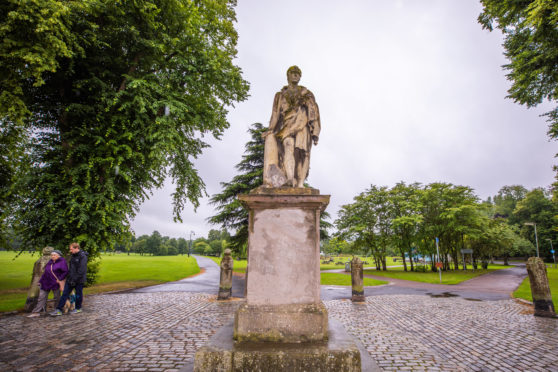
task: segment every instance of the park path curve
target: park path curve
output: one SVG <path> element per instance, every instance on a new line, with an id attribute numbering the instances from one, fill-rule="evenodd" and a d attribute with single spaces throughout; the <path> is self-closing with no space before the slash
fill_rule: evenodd
<path id="1" fill-rule="evenodd" d="M 485 300 L 492 301 L 509 299 L 513 293 L 522 282 L 527 275 L 526 269 L 524 264 L 520 264 L 510 268 L 497 270 L 454 285 L 433 284 L 393 278 L 370 274 L 371 270 L 364 270 L 365 277 L 389 282 L 388 285 L 377 286 L 373 287 L 365 287 L 365 296 L 396 295 L 408 294 L 411 295 L 429 295 L 435 297 L 461 297 L 470 300 Z M 333 286 L 322 286 L 322 299 L 329 300 L 347 298 L 347 291 L 345 287 Z M 336 270 L 328 270 L 322 272 L 335 272 L 350 275 L 342 269 Z"/>
<path id="2" fill-rule="evenodd" d="M 153 286 L 141 288 L 131 291 L 134 293 L 146 293 L 169 292 L 187 292 L 200 293 L 217 294 L 218 292 L 220 277 L 220 267 L 212 259 L 203 256 L 193 255 L 202 271 L 197 275 L 177 281 L 165 283 Z M 233 275 L 233 297 L 243 297 L 244 289 L 244 280 Z"/>
<path id="3" fill-rule="evenodd" d="M 367 274 L 371 271 L 365 271 L 365 276 L 374 279 L 388 281 L 388 285 L 369 287 L 365 287 L 365 296 L 394 295 L 408 294 L 415 295 L 429 295 L 435 297 L 447 297 L 458 296 L 470 300 L 498 300 L 509 299 L 511 294 L 521 283 L 527 275 L 525 265 L 521 264 L 508 269 L 503 269 L 479 276 L 455 285 L 444 285 L 418 282 Z M 217 294 L 219 284 L 220 268 L 214 261 L 206 257 L 194 255 L 203 273 L 177 281 L 133 290 L 134 293 L 183 292 Z M 350 297 L 350 291 L 344 286 L 335 286 L 321 285 L 321 300 L 328 300 L 345 299 Z M 245 280 L 243 276 L 233 275 L 233 297 L 244 297 Z M 342 269 L 337 270 L 328 270 L 325 272 L 338 272 L 348 274 Z"/>

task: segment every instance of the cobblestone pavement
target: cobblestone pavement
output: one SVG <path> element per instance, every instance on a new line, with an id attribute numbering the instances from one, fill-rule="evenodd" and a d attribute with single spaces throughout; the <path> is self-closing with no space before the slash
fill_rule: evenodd
<path id="1" fill-rule="evenodd" d="M 87 296 L 83 313 L 54 318 L 48 317 L 29 319 L 22 315 L 0 317 L 0 371 L 66 371 L 174 371 L 179 370 L 191 361 L 195 352 L 219 327 L 232 320 L 234 311 L 242 302 L 238 300 L 224 303 L 216 302 L 214 296 L 195 293 L 166 292 L 162 293 L 128 293 Z M 347 331 L 359 339 L 379 366 L 385 370 L 502 371 L 558 371 L 558 319 L 534 318 L 530 307 L 509 300 L 495 301 L 470 301 L 460 298 L 434 298 L 418 295 L 387 295 L 368 297 L 364 304 L 354 304 L 348 300 L 325 301 L 330 315 L 343 323 Z"/>

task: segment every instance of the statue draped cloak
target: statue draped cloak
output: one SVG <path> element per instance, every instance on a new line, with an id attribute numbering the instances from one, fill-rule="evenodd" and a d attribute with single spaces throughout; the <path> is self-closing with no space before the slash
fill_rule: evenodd
<path id="1" fill-rule="evenodd" d="M 272 114 L 269 125 L 269 129 L 275 136 L 267 136 L 265 144 L 264 159 L 264 182 L 266 182 L 266 174 L 270 166 L 275 165 L 285 173 L 282 163 L 283 151 L 282 141 L 288 137 L 293 137 L 295 141 L 295 148 L 304 151 L 305 156 L 309 157 L 313 136 L 318 137 L 321 129 L 319 110 L 313 94 L 306 88 L 302 86 L 297 86 L 295 92 L 289 91 L 288 86 L 284 86 L 281 91 L 276 93 L 274 100 Z M 308 174 L 308 169 L 306 169 L 306 175 L 300 175 L 305 179 Z M 297 158 L 297 162 L 302 160 Z"/>

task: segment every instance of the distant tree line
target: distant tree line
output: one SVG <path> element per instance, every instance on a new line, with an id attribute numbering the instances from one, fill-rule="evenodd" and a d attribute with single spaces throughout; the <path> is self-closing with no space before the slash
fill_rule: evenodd
<path id="1" fill-rule="evenodd" d="M 323 249 L 329 253 L 355 253 L 371 255 L 379 270 L 386 270 L 386 256 L 391 255 L 401 256 L 405 270 L 416 270 L 415 262 L 409 258 L 419 256 L 433 263 L 440 259 L 444 270 L 458 269 L 463 263 L 462 249 L 472 249 L 472 265 L 485 268 L 494 257 L 502 257 L 507 263 L 508 257 L 536 255 L 534 226 L 529 223 L 536 223 L 541 257 L 551 260 L 551 241 L 555 242 L 558 234 L 557 227 L 558 203 L 553 199 L 550 191 L 539 188 L 529 191 L 522 186 L 505 186 L 492 198 L 481 203 L 470 187 L 453 185 L 449 183 L 433 183 L 425 186 L 415 183 L 408 185 L 402 182 L 391 188 L 373 185 L 355 197 L 353 202 L 341 207 L 335 225 L 337 231 L 332 238 L 323 244 Z M 435 238 L 439 238 L 440 258 L 437 257 Z"/>
<path id="2" fill-rule="evenodd" d="M 166 236 L 162 236 L 158 231 L 154 231 L 150 236 L 145 234 L 138 237 L 133 236 L 127 244 L 118 244 L 113 247 L 113 250 L 122 252 L 135 253 L 142 255 L 149 255 L 158 256 L 195 254 L 220 256 L 228 246 L 230 239 L 230 234 L 225 230 L 215 230 L 213 229 L 209 231 L 207 238 L 201 237 L 191 241 L 184 238 L 173 238 Z"/>

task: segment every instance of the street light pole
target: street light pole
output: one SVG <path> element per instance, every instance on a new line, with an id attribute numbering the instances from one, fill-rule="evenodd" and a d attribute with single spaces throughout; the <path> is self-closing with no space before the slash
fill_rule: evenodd
<path id="1" fill-rule="evenodd" d="M 551 250 L 550 252 L 552 253 L 554 262 L 554 267 L 556 267 L 556 259 L 555 252 L 553 248 L 552 239 L 548 238 L 547 240 L 549 241 L 551 246 Z"/>
<path id="2" fill-rule="evenodd" d="M 191 231 L 190 234 L 189 242 L 188 257 L 190 257 L 191 250 L 192 244 L 192 235 L 194 235 L 195 237 L 195 235 L 194 231 Z"/>
<path id="3" fill-rule="evenodd" d="M 537 257 L 541 257 L 539 255 L 539 250 L 538 239 L 537 234 L 536 223 L 532 222 L 525 222 L 524 225 L 530 226 L 534 226 L 535 235 L 536 243 Z"/>

